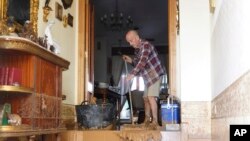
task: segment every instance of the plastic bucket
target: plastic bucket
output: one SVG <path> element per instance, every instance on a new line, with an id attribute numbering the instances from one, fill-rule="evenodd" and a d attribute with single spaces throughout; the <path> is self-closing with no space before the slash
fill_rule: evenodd
<path id="1" fill-rule="evenodd" d="M 179 104 L 174 104 L 162 103 L 161 105 L 161 109 L 162 123 L 163 125 L 168 124 L 179 124 L 180 122 L 180 108 Z"/>

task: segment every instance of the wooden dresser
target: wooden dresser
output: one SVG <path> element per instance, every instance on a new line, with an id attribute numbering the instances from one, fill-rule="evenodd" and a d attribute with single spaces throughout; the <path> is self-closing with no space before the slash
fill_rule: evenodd
<path id="1" fill-rule="evenodd" d="M 22 119 L 22 126 L 0 126 L 0 137 L 6 137 L 29 136 L 31 141 L 34 139 L 34 136 L 44 134 L 56 134 L 65 130 L 65 128 L 62 124 L 61 114 L 62 94 L 62 72 L 68 69 L 70 63 L 66 60 L 49 51 L 37 44 L 24 38 L 4 36 L 0 36 L 0 67 L 9 68 L 14 67 L 21 70 L 21 81 L 19 86 L 7 85 L 0 85 L 0 105 L 7 103 L 11 104 L 11 112 L 14 114 L 18 114 Z"/>

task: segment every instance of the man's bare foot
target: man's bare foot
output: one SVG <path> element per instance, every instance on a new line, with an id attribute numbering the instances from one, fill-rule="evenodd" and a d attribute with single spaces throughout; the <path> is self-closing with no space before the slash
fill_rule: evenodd
<path id="1" fill-rule="evenodd" d="M 149 125 L 148 129 L 151 130 L 157 130 L 161 128 L 158 123 L 157 121 L 151 121 L 153 122 Z"/>
<path id="2" fill-rule="evenodd" d="M 145 127 L 143 128 L 148 128 L 150 124 L 150 119 L 145 119 L 143 123 L 141 125 Z"/>

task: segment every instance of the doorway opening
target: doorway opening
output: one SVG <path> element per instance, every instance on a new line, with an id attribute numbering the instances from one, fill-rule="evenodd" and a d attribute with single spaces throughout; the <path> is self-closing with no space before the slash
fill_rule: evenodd
<path id="1" fill-rule="evenodd" d="M 79 73 L 78 96 L 80 100 L 78 101 L 82 101 L 81 97 L 86 100 L 88 93 L 87 85 L 89 81 L 88 77 L 93 76 L 92 84 L 94 84 L 94 81 L 100 82 L 109 83 L 110 77 L 112 73 L 112 64 L 112 49 L 117 47 L 118 48 L 129 48 L 127 44 L 124 39 L 125 31 L 116 32 L 108 31 L 104 31 L 106 30 L 97 24 L 101 24 L 98 17 L 98 12 L 93 10 L 92 13 L 87 15 L 93 18 L 93 19 L 89 21 L 93 23 L 84 24 L 84 28 L 82 30 L 79 26 L 79 33 L 85 33 L 83 34 L 79 34 L 79 39 L 81 39 L 81 35 L 84 39 L 93 38 L 89 40 L 94 41 L 92 45 L 82 46 L 79 45 L 79 60 L 83 60 L 79 62 L 80 66 L 84 66 L 78 69 L 87 68 L 84 70 L 80 70 Z M 175 50 L 176 46 L 176 37 L 177 33 L 176 27 L 177 23 L 176 18 L 177 11 L 176 0 L 171 0 L 167 1 L 163 1 L 167 4 L 161 4 L 165 7 L 159 12 L 165 12 L 165 16 L 160 16 L 160 14 L 156 14 L 151 16 L 149 14 L 145 14 L 145 9 L 141 10 L 137 8 L 135 3 L 129 4 L 121 3 L 122 7 L 126 7 L 127 4 L 129 10 L 133 14 L 128 13 L 133 19 L 133 20 L 139 29 L 139 33 L 146 39 L 151 40 L 155 46 L 162 45 L 168 46 L 164 49 L 165 53 L 166 69 L 168 76 L 168 92 L 174 95 L 176 94 L 176 54 Z M 154 17 L 158 18 L 162 18 L 165 20 L 165 33 L 155 34 L 155 30 L 150 27 L 158 27 L 159 24 L 148 25 L 148 23 L 152 22 Z M 94 5 L 94 9 L 106 9 L 104 8 L 98 8 L 96 2 L 101 2 L 105 3 L 106 1 L 94 0 L 92 4 Z M 141 14 L 140 18 L 137 22 L 133 16 L 134 12 L 136 14 Z M 140 21 L 143 16 L 148 22 L 144 21 L 145 25 L 140 25 L 138 21 Z M 83 54 L 93 55 L 92 56 L 88 56 L 90 61 L 86 61 L 85 56 L 81 56 Z M 159 39 L 157 35 L 161 35 L 164 39 L 158 44 Z M 93 56 L 103 57 L 104 58 L 98 59 L 94 58 Z M 156 7 L 152 3 L 149 7 Z M 143 0 L 140 4 L 147 3 Z M 90 28 L 92 24 L 94 24 L 94 28 Z M 88 7 L 83 10 L 88 11 Z M 105 12 L 101 12 L 101 17 Z M 99 65 L 94 65 L 94 61 Z M 94 72 L 100 70 L 100 73 Z M 80 18 L 85 16 L 79 16 Z M 165 40 L 168 43 L 164 43 Z M 79 88 L 83 86 L 85 88 Z M 110 5 L 115 5 L 111 3 Z M 149 26 L 147 29 L 146 26 Z M 161 31 L 164 31 L 162 28 Z M 102 50 L 107 49 L 104 51 Z M 81 19 L 78 20 L 81 21 Z M 84 94 L 84 96 L 81 95 Z"/>

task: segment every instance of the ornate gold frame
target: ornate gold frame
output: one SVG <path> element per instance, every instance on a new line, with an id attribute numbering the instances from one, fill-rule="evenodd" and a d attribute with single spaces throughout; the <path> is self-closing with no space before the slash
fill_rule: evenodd
<path id="1" fill-rule="evenodd" d="M 30 0 L 30 20 L 32 23 L 32 27 L 34 32 L 37 34 L 37 26 L 38 16 L 39 0 Z M 7 17 L 7 0 L 0 0 L 0 20 L 8 18 Z"/>

